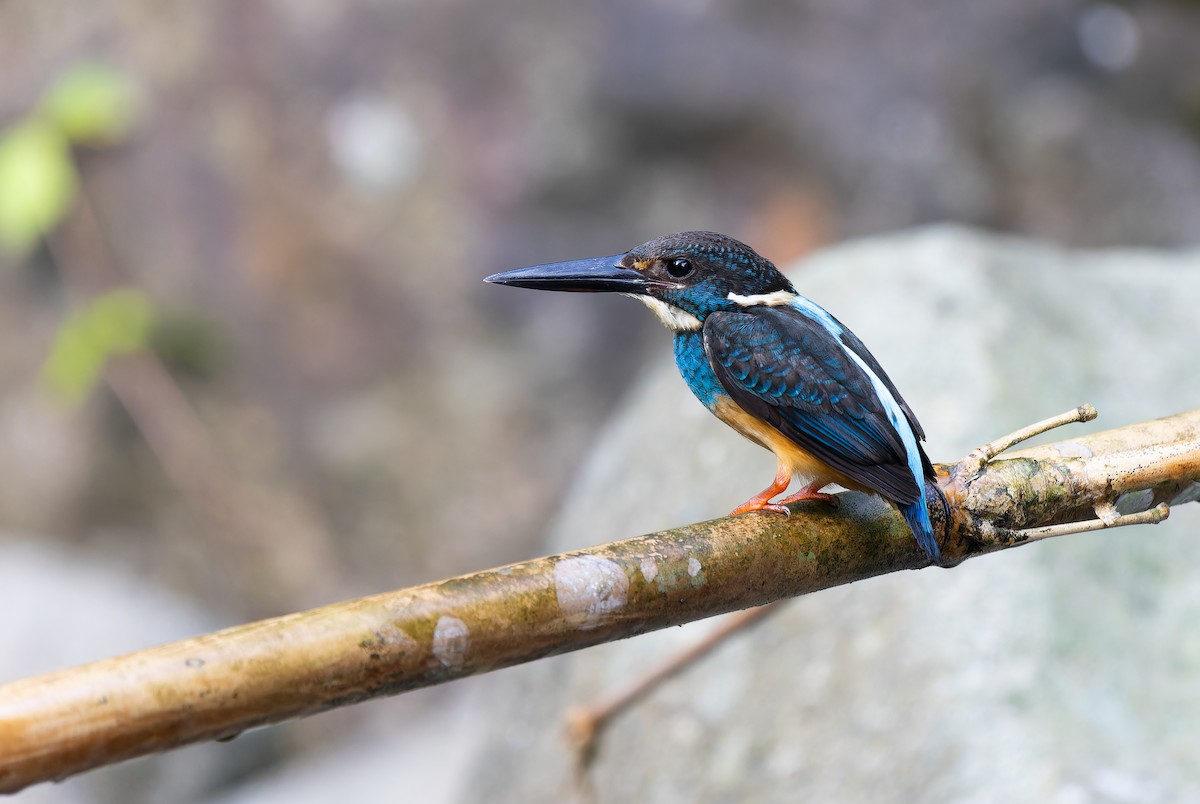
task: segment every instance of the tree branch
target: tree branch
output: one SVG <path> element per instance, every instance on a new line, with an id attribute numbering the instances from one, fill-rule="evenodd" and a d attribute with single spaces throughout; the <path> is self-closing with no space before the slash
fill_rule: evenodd
<path id="1" fill-rule="evenodd" d="M 903 569 L 917 569 L 928 564 L 900 515 L 876 497 L 849 492 L 839 495 L 840 505 L 801 504 L 790 517 L 756 514 L 720 519 L 249 624 L 124 656 L 0 686 L 0 791 L 10 792 L 114 762 L 194 742 L 232 737 L 243 730 L 383 695 L 393 694 Z M 1017 453 L 998 461 L 983 447 L 954 466 L 940 465 L 938 486 L 926 487 L 935 528 L 941 535 L 945 565 L 1060 532 L 1046 529 L 1070 523 L 1092 529 L 1130 522 L 1116 511 L 1196 498 L 1200 480 L 1200 415 L 1200 410 Z"/>

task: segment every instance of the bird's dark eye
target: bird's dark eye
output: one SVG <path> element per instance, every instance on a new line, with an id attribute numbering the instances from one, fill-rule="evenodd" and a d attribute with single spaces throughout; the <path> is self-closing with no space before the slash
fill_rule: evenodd
<path id="1" fill-rule="evenodd" d="M 677 279 L 681 279 L 691 275 L 694 271 L 694 267 L 688 259 L 678 258 L 667 262 L 666 269 L 670 276 Z"/>

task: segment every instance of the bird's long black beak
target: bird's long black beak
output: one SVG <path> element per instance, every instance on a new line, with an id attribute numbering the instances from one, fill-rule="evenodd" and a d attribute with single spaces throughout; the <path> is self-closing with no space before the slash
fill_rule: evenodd
<path id="1" fill-rule="evenodd" d="M 636 271 L 622 267 L 619 263 L 624 255 L 611 256 L 546 264 L 502 272 L 486 277 L 485 282 L 535 289 L 580 292 L 606 292 L 643 293 L 655 283 Z"/>

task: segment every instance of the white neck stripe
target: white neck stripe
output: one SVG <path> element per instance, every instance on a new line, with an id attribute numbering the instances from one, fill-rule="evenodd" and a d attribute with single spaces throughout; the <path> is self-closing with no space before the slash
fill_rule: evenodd
<path id="1" fill-rule="evenodd" d="M 781 306 L 790 304 L 797 298 L 797 294 L 788 290 L 779 290 L 768 294 L 742 295 L 730 292 L 726 298 L 743 307 L 762 305 L 769 306 Z"/>

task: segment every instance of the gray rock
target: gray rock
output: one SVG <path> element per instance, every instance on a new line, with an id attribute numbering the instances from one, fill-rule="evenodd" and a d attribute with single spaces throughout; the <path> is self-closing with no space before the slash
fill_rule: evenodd
<path id="1" fill-rule="evenodd" d="M 897 574 L 802 598 L 657 691 L 607 732 L 589 777 L 596 801 L 1149 802 L 1200 799 L 1200 636 L 1200 562 L 1194 561 L 1197 507 L 1183 506 L 1163 526 L 1077 535 L 968 562 L 957 569 Z M 799 289 L 841 317 L 870 346 L 922 419 L 934 460 L 954 460 L 981 442 L 1088 400 L 1099 408 L 1100 422 L 1053 433 L 1042 440 L 1169 415 L 1199 405 L 1200 253 L 1078 252 L 955 228 L 937 227 L 848 245 L 814 256 L 791 273 Z M 671 365 L 665 352 L 606 430 L 553 530 L 550 548 L 559 551 L 723 514 L 770 481 L 774 460 L 715 421 L 690 397 Z M 493 733 L 474 770 L 469 800 L 528 802 L 568 797 L 575 788 L 571 753 L 561 735 L 564 709 L 617 689 L 713 626 L 701 623 L 521 667 L 493 680 Z"/>

